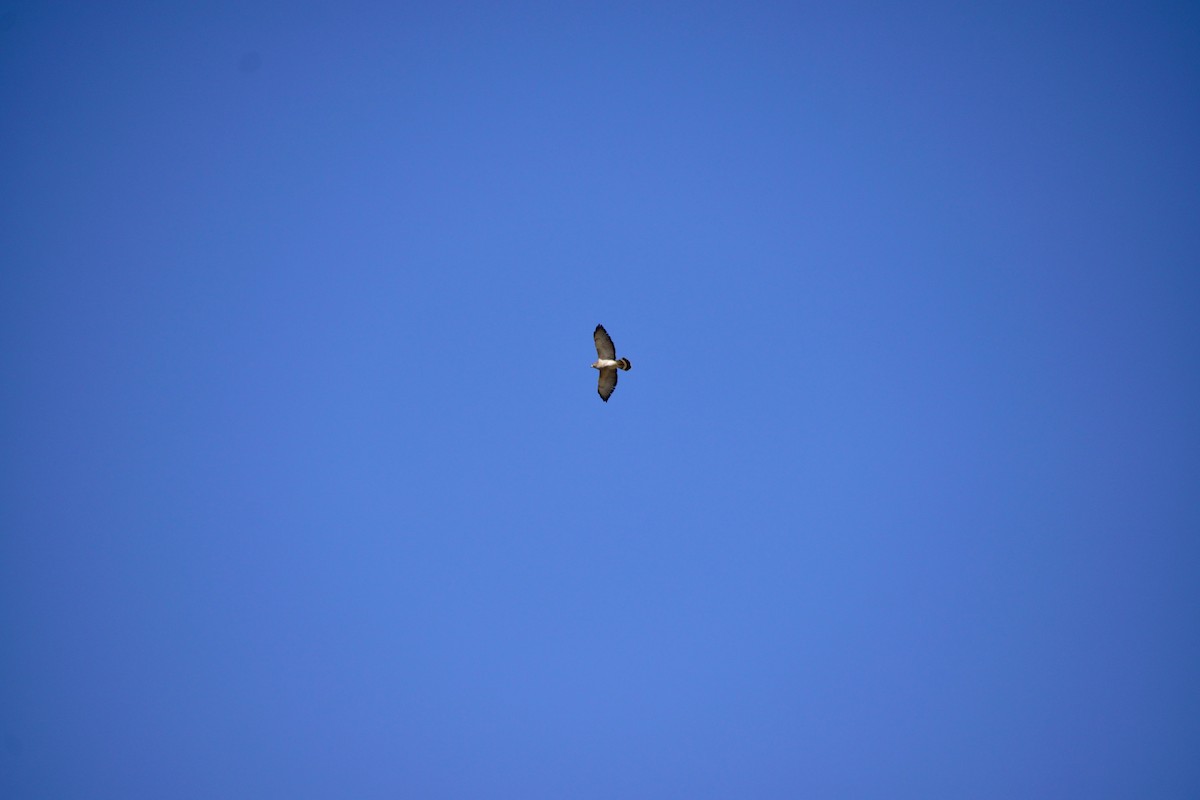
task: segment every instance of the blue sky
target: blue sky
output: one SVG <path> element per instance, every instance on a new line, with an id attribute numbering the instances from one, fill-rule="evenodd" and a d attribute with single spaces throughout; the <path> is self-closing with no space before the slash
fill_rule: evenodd
<path id="1" fill-rule="evenodd" d="M 1188 3 L 201 3 L 6 3 L 0 13 L 0 795 L 13 798 L 403 797 L 650 798 L 1196 797 L 1200 783 L 1200 14 Z M 633 365 L 608 404 L 597 398 L 591 330 L 602 322 Z"/>

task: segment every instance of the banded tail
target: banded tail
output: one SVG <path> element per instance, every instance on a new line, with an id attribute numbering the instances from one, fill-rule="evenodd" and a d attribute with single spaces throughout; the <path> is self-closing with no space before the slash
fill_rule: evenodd
<path id="1" fill-rule="evenodd" d="M 631 362 L 626 358 L 622 358 L 617 360 L 617 368 L 627 371 L 631 369 Z"/>

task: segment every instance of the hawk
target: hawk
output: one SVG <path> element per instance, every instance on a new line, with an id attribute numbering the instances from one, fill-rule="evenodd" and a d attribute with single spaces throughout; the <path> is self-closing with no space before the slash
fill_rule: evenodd
<path id="1" fill-rule="evenodd" d="M 617 359 L 615 353 L 615 347 L 608 333 L 602 325 L 597 325 L 594 332 L 594 339 L 598 358 L 591 366 L 599 371 L 598 392 L 601 398 L 606 402 L 614 391 L 618 381 L 618 369 L 628 370 L 632 367 L 629 360 L 625 358 Z"/>

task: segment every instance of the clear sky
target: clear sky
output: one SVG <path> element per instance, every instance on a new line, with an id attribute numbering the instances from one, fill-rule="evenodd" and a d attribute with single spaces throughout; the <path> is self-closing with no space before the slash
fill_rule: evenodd
<path id="1" fill-rule="evenodd" d="M 1197 798 L 1200 788 L 1200 13 L 1194 3 L 250 2 L 0 2 L 0 796 L 7 798 Z M 633 365 L 607 405 L 597 395 L 592 330 L 602 322 Z"/>

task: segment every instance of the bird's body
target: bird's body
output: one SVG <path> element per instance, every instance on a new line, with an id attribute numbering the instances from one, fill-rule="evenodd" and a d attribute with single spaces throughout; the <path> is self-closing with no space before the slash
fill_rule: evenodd
<path id="1" fill-rule="evenodd" d="M 618 369 L 627 371 L 632 368 L 629 360 L 625 358 L 616 358 L 615 347 L 610 336 L 602 325 L 597 325 L 594 334 L 594 340 L 597 352 L 598 358 L 591 366 L 599 371 L 598 392 L 601 397 L 606 403 L 617 385 Z"/>
<path id="2" fill-rule="evenodd" d="M 591 365 L 593 368 L 602 369 L 610 367 L 616 367 L 627 370 L 630 368 L 629 363 L 627 359 L 620 359 L 616 360 L 608 359 L 599 359 Z"/>

